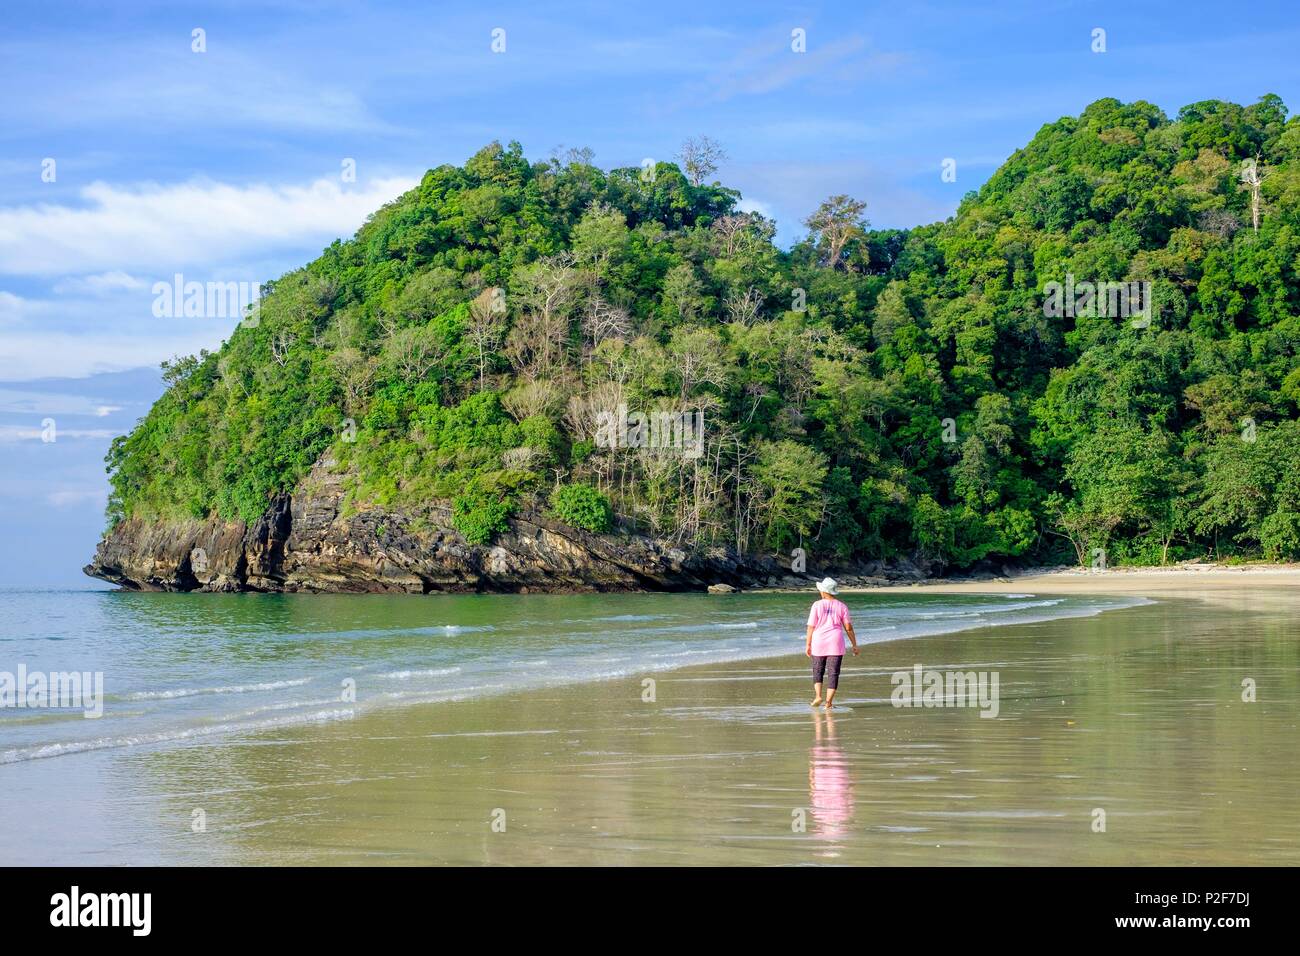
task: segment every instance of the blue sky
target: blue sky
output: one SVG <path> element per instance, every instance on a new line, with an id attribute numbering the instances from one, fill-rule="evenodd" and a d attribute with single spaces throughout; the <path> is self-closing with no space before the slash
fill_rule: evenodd
<path id="1" fill-rule="evenodd" d="M 221 343 L 234 320 L 155 318 L 151 286 L 178 273 L 197 281 L 262 281 L 302 264 L 439 163 L 459 163 L 492 139 L 520 141 L 530 157 L 544 158 L 558 147 L 588 146 L 606 168 L 674 157 L 684 138 L 708 133 L 728 150 L 719 178 L 777 221 L 783 245 L 800 236 L 799 222 L 828 194 L 847 192 L 866 201 L 873 225 L 902 227 L 942 219 L 1037 129 L 1104 96 L 1150 100 L 1172 114 L 1182 105 L 1211 97 L 1248 103 L 1271 91 L 1296 108 L 1300 35 L 1294 4 L 1264 1 L 1244 8 L 1197 2 L 813 3 L 498 4 L 294 2 L 96 3 L 7 1 L 0 16 L 0 519 L 7 547 L 0 549 L 0 586 L 77 585 L 100 531 L 106 485 L 101 462 L 111 436 L 128 430 L 159 392 L 158 361 Z M 958 162 L 955 184 L 939 177 L 945 158 Z M 40 440 L 45 418 L 56 421 L 55 442 Z M 505 30 L 505 52 L 492 52 L 492 30 Z M 344 159 L 356 160 L 356 182 L 340 177 Z M 1105 29 L 1106 52 L 1092 52 L 1095 28 Z M 194 29 L 204 30 L 207 52 L 192 51 Z M 791 50 L 795 29 L 805 31 L 806 53 Z M 53 158 L 54 180 L 41 174 Z"/>

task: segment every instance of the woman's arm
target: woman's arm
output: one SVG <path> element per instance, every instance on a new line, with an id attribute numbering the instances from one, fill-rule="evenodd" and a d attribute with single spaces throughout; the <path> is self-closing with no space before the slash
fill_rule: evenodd
<path id="1" fill-rule="evenodd" d="M 859 652 L 858 646 L 856 641 L 856 637 L 852 623 L 846 623 L 845 628 L 847 634 L 852 645 L 852 649 L 854 656 L 858 656 Z"/>
<path id="2" fill-rule="evenodd" d="M 805 656 L 812 657 L 811 646 L 814 629 L 812 625 L 808 625 L 806 629 Z"/>

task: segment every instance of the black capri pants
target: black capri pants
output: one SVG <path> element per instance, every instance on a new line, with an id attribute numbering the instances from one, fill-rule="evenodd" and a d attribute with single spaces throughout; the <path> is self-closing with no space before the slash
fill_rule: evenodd
<path id="1" fill-rule="evenodd" d="M 812 661 L 813 683 L 824 683 L 826 688 L 832 690 L 837 689 L 840 669 L 844 655 L 830 655 L 826 656 L 813 656 Z"/>

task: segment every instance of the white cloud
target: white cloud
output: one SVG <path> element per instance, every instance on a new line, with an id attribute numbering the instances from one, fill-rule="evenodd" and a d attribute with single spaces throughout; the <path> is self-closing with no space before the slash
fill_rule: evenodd
<path id="1" fill-rule="evenodd" d="M 755 199 L 747 198 L 743 198 L 737 202 L 736 208 L 741 212 L 754 213 L 768 219 L 773 219 L 774 215 L 770 206 L 766 203 Z"/>
<path id="2" fill-rule="evenodd" d="M 119 270 L 114 270 L 109 272 L 79 277 L 70 277 L 59 281 L 54 287 L 55 293 L 62 294 L 103 295 L 122 290 L 137 290 L 147 288 L 149 283 Z"/>
<path id="3" fill-rule="evenodd" d="M 31 415 L 74 415 L 100 417 L 107 417 L 115 412 L 123 410 L 123 406 L 104 404 L 103 400 L 64 392 L 30 391 L 0 386 L 0 414 Z"/>
<path id="4" fill-rule="evenodd" d="M 204 180 L 168 185 L 114 186 L 99 182 L 80 191 L 84 205 L 46 204 L 0 207 L 0 272 L 27 277 L 58 275 L 52 296 L 31 299 L 0 290 L 0 380 L 23 381 L 47 377 L 78 377 L 157 364 L 178 355 L 216 348 L 235 326 L 232 320 L 159 320 L 152 315 L 149 290 L 156 281 L 172 282 L 174 273 L 200 271 L 208 279 L 237 275 L 243 279 L 261 281 L 309 259 L 332 239 L 353 234 L 375 210 L 415 185 L 415 179 L 393 177 L 350 186 L 329 178 L 296 185 L 233 185 Z"/>
<path id="5" fill-rule="evenodd" d="M 680 96 L 668 101 L 669 108 L 698 109 L 701 101 L 724 102 L 736 97 L 769 94 L 791 86 L 810 81 L 846 86 L 861 85 L 869 80 L 896 73 L 910 62 L 910 57 L 902 53 L 874 50 L 866 37 L 854 34 L 821 42 L 810 40 L 805 53 L 794 53 L 791 47 L 791 36 L 787 33 L 775 35 L 764 33 L 760 39 L 728 60 L 722 62 L 706 76 L 687 85 Z"/>
<path id="6" fill-rule="evenodd" d="M 89 333 L 78 333 L 56 330 L 15 335 L 7 332 L 0 340 L 0 381 L 19 382 L 45 378 L 81 378 L 95 373 L 122 371 L 149 366 L 157 367 L 162 361 L 179 355 L 196 354 L 201 348 L 216 349 L 234 327 L 234 320 L 222 325 L 201 325 L 193 327 L 163 327 L 153 333 L 136 328 Z"/>
<path id="7" fill-rule="evenodd" d="M 96 181 L 79 192 L 85 206 L 42 204 L 0 208 L 0 273 L 31 275 L 72 275 L 99 271 L 129 277 L 126 270 L 149 271 L 161 276 L 187 265 L 220 261 L 288 245 L 322 244 L 355 231 L 374 210 L 417 184 L 410 178 L 379 179 L 347 188 L 338 180 L 324 178 L 305 185 L 230 185 L 203 179 L 169 185 L 148 184 L 123 187 Z M 5 313 L 5 302 L 0 299 L 0 317 Z"/>
<path id="8" fill-rule="evenodd" d="M 57 419 L 52 435 L 54 440 L 51 444 L 70 439 L 75 440 L 79 439 L 102 440 L 111 439 L 117 436 L 118 432 L 104 429 L 63 429 L 57 428 Z M 43 441 L 44 428 L 9 425 L 0 425 L 0 443 L 9 443 L 23 441 Z"/>
<path id="9" fill-rule="evenodd" d="M 85 504 L 93 504 L 101 508 L 107 503 L 107 492 L 102 489 L 64 489 L 50 493 L 46 497 L 47 502 L 54 507 L 70 507 Z"/>
<path id="10" fill-rule="evenodd" d="M 25 303 L 23 299 L 11 293 L 0 290 L 0 325 L 12 324 L 20 320 Z"/>
<path id="11" fill-rule="evenodd" d="M 295 31 L 299 51 L 232 41 L 228 34 L 213 33 L 211 53 L 197 55 L 191 52 L 187 26 L 182 37 L 170 32 L 161 43 L 155 37 L 132 38 L 129 33 L 116 34 L 110 44 L 95 35 L 58 38 L 64 42 L 23 41 L 4 36 L 0 51 L 11 76 L 24 77 L 24 95 L 0 98 L 0 114 L 10 125 L 69 126 L 84 129 L 96 123 L 109 128 L 134 123 L 159 134 L 160 127 L 187 129 L 200 121 L 210 128 L 248 131 L 252 128 L 379 132 L 392 129 L 371 112 L 359 94 L 354 73 L 341 66 L 323 65 L 317 52 L 302 46 L 302 31 Z"/>

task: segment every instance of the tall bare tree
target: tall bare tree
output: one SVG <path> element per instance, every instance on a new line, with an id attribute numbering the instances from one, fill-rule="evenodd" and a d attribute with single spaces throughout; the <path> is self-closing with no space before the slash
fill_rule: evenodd
<path id="1" fill-rule="evenodd" d="M 513 295 L 518 317 L 506 341 L 506 353 L 516 369 L 532 378 L 547 375 L 564 362 L 564 355 L 569 336 L 571 315 L 586 281 L 584 273 L 574 267 L 572 256 L 566 252 L 526 265 L 516 273 L 513 284 Z"/>
<path id="2" fill-rule="evenodd" d="M 503 290 L 489 287 L 472 301 L 470 307 L 470 317 L 465 329 L 465 335 L 473 343 L 478 355 L 479 379 L 479 391 L 484 390 L 486 361 L 487 355 L 499 346 L 504 335 L 505 319 L 504 297 Z"/>
<path id="3" fill-rule="evenodd" d="M 748 325 L 757 321 L 762 309 L 764 298 L 763 294 L 754 286 L 750 286 L 742 293 L 737 291 L 725 297 L 724 304 L 729 321 Z"/>
<path id="4" fill-rule="evenodd" d="M 386 338 L 380 354 L 380 364 L 386 371 L 399 377 L 405 382 L 423 381 L 438 364 L 441 352 L 434 330 L 428 326 L 410 326 L 398 329 Z"/>
<path id="5" fill-rule="evenodd" d="M 689 138 L 683 143 L 678 157 L 681 161 L 690 182 L 697 187 L 703 184 L 704 180 L 715 172 L 721 162 L 728 157 L 720 144 L 706 135 L 698 138 Z"/>
<path id="6" fill-rule="evenodd" d="M 296 336 L 286 331 L 281 330 L 275 334 L 271 340 L 271 349 L 273 358 L 279 366 L 283 367 L 287 362 L 289 352 L 296 341 Z"/>
<path id="7" fill-rule="evenodd" d="M 631 333 L 632 327 L 631 319 L 626 310 L 607 301 L 597 293 L 590 297 L 582 318 L 584 338 L 589 350 L 593 350 L 603 341 L 610 338 L 625 338 Z"/>
<path id="8" fill-rule="evenodd" d="M 716 247 L 720 255 L 727 258 L 733 258 L 753 230 L 753 217 L 747 213 L 735 213 L 721 216 L 714 220 L 710 228 L 716 242 Z"/>
<path id="9" fill-rule="evenodd" d="M 328 363 L 344 394 L 344 403 L 346 411 L 356 411 L 360 409 L 373 384 L 377 368 L 376 360 L 372 356 L 368 356 L 355 347 L 348 345 L 329 353 Z"/>
<path id="10" fill-rule="evenodd" d="M 673 331 L 668 349 L 672 362 L 673 371 L 679 383 L 679 400 L 684 404 L 697 387 L 708 383 L 722 389 L 726 384 L 726 366 L 723 358 L 724 350 L 721 339 L 714 329 L 681 327 Z"/>
<path id="11" fill-rule="evenodd" d="M 1262 173 L 1259 156 L 1243 161 L 1240 179 L 1251 191 L 1252 224 L 1254 232 L 1258 234 L 1260 218 L 1260 193 L 1262 181 Z"/>

